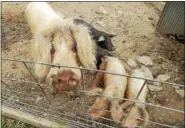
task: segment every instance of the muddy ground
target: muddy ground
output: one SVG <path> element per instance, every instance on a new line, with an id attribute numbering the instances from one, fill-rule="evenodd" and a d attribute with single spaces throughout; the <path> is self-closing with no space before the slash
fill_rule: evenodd
<path id="1" fill-rule="evenodd" d="M 69 17 L 81 18 L 90 23 L 94 19 L 92 24 L 95 28 L 117 34 L 113 39 L 113 42 L 116 48 L 115 55 L 121 59 L 127 60 L 130 59 L 135 59 L 139 56 L 145 55 L 150 56 L 154 63 L 152 67 L 149 67 L 153 74 L 154 78 L 160 74 L 167 74 L 171 77 L 168 81 L 180 84 L 184 84 L 184 45 L 164 37 L 156 32 L 156 27 L 161 11 L 164 6 L 164 2 L 97 2 L 50 2 L 50 4 L 55 10 L 64 14 Z M 32 60 L 30 49 L 33 39 L 32 35 L 24 17 L 24 10 L 28 4 L 28 2 L 2 2 L 2 58 L 11 58 L 25 60 Z M 184 98 L 181 98 L 175 91 L 174 87 L 167 85 L 160 85 L 165 88 L 159 92 L 148 92 L 147 102 L 180 110 L 184 110 Z M 34 81 L 34 79 L 30 77 L 29 73 L 22 63 L 3 61 L 2 66 L 2 79 L 7 78 L 14 78 L 24 80 L 30 80 Z M 177 112 L 173 112 L 153 107 L 147 107 L 150 116 L 150 120 L 153 121 L 173 125 L 184 119 L 184 115 Z M 73 104 L 74 105 L 68 104 L 68 100 L 63 96 L 58 96 L 52 100 L 52 105 L 48 106 L 53 109 L 57 109 L 58 106 L 62 107 L 62 111 L 74 112 L 79 111 L 86 113 L 88 108 L 82 106 Z M 43 96 L 38 86 L 24 83 L 18 83 L 9 85 L 16 91 L 38 96 Z M 92 102 L 83 96 L 81 96 L 73 101 L 75 103 L 83 102 L 87 105 L 92 105 Z M 89 75 L 86 71 L 85 82 L 85 88 L 88 88 L 91 84 L 93 76 Z M 155 125 L 155 126 L 150 123 L 148 127 L 159 128 L 163 126 Z M 101 11 L 102 6 L 106 12 Z M 103 22 L 100 26 L 99 21 Z M 5 81 L 9 84 L 12 82 Z M 44 86 L 46 91 L 47 91 L 47 87 Z M 32 65 L 28 66 L 32 69 Z M 109 124 L 108 120 L 107 122 L 102 122 Z M 22 95 L 22 98 L 27 96 Z"/>

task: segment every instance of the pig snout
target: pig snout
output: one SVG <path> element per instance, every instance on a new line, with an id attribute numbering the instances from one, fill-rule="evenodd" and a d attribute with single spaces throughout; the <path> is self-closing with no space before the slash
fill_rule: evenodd
<path id="1" fill-rule="evenodd" d="M 60 83 L 60 88 L 59 86 L 60 90 L 64 90 L 63 89 L 65 90 L 65 86 L 68 86 L 69 88 L 72 87 L 76 87 L 78 84 L 80 80 L 78 80 L 80 79 L 76 77 L 74 73 L 70 70 L 65 70 L 57 75 L 59 76 L 57 77 Z"/>
<path id="2" fill-rule="evenodd" d="M 71 70 L 64 70 L 63 72 L 59 74 L 58 79 L 66 83 L 66 84 L 73 85 L 74 85 L 74 86 L 78 84 L 79 80 Z"/>
<path id="3" fill-rule="evenodd" d="M 75 73 L 70 70 L 63 70 L 62 72 L 58 72 L 60 73 L 53 75 L 55 74 L 51 75 L 52 81 L 53 88 L 54 86 L 55 88 L 57 91 L 57 92 L 60 91 L 67 91 L 74 90 L 78 85 L 80 81 L 80 77 L 79 79 L 75 74 Z"/>

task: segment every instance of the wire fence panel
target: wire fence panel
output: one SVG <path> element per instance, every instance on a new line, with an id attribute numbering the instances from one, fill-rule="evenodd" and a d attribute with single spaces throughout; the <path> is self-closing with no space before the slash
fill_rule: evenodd
<path id="1" fill-rule="evenodd" d="M 94 99 L 88 95 L 89 91 L 85 89 L 87 89 L 87 83 L 92 79 L 84 77 L 86 76 L 82 71 L 83 77 L 83 87 L 76 88 L 78 93 L 74 99 L 69 99 L 64 95 L 58 94 L 54 97 L 49 93 L 48 85 L 40 83 L 38 83 L 31 71 L 27 65 L 27 63 L 32 64 L 41 64 L 56 67 L 60 67 L 80 69 L 84 71 L 88 71 L 101 72 L 114 75 L 119 75 L 124 77 L 140 79 L 144 79 L 145 81 L 135 100 L 128 99 L 124 98 L 112 97 L 105 96 L 98 93 L 95 95 L 108 98 L 117 99 L 133 102 L 133 106 L 136 103 L 144 104 L 146 107 L 150 107 L 159 109 L 163 112 L 172 112 L 184 115 L 184 110 L 180 110 L 148 102 L 142 102 L 137 99 L 146 83 L 151 82 L 159 82 L 165 85 L 180 87 L 184 88 L 184 85 L 175 83 L 158 81 L 144 78 L 137 77 L 133 77 L 129 75 L 118 74 L 104 71 L 84 68 L 65 66 L 56 65 L 44 63 L 40 63 L 32 61 L 17 60 L 15 59 L 3 58 L 2 61 L 12 61 L 20 63 L 23 63 L 25 67 L 28 71 L 34 81 L 30 80 L 29 81 L 12 78 L 13 79 L 7 78 L 2 78 L 2 105 L 9 107 L 29 113 L 33 115 L 51 120 L 60 123 L 62 121 L 66 123 L 73 128 L 79 127 L 77 128 L 112 128 L 117 127 L 123 122 L 115 122 L 112 118 L 106 117 L 102 117 L 98 120 L 92 120 L 89 113 L 87 112 L 92 105 Z M 169 124 L 162 122 L 154 121 L 150 119 L 146 127 L 151 128 L 149 127 L 164 128 L 174 128 L 178 126 L 179 122 L 174 125 Z M 126 113 L 118 113 L 128 117 L 142 121 L 146 121 L 142 118 L 133 116 L 129 114 L 130 112 Z M 112 113 L 112 111 L 106 110 L 101 110 L 107 112 Z M 141 128 L 138 125 L 137 128 Z"/>

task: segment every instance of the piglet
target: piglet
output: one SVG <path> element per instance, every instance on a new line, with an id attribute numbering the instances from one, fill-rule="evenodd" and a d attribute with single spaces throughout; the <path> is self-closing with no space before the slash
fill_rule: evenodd
<path id="1" fill-rule="evenodd" d="M 90 91 L 95 92 L 97 91 L 100 94 L 105 95 L 103 96 L 98 95 L 96 99 L 94 104 L 88 111 L 90 114 L 92 119 L 95 120 L 99 119 L 100 117 L 104 117 L 109 115 L 110 114 L 113 118 L 117 116 L 117 114 L 115 112 L 117 112 L 117 108 L 119 107 L 119 103 L 123 100 L 117 99 L 118 98 L 123 98 L 126 89 L 127 81 L 127 77 L 123 76 L 109 74 L 101 72 L 98 72 L 96 76 L 95 81 L 92 88 L 91 87 Z M 126 75 L 127 74 L 125 68 L 117 58 L 108 56 L 106 56 L 102 58 L 102 62 L 100 65 L 100 70 L 102 70 L 108 72 Z M 103 88 L 98 87 L 103 80 Z M 114 112 L 108 112 L 107 110 L 109 110 L 109 107 Z M 116 97 L 118 97 L 117 98 L 113 98 Z"/>
<path id="2" fill-rule="evenodd" d="M 148 119 L 149 121 L 149 117 L 148 113 L 145 108 L 145 105 L 141 103 L 138 103 L 136 102 L 134 105 L 133 102 L 129 101 L 125 101 L 121 106 L 123 113 L 129 115 L 130 116 L 122 115 L 122 120 L 121 118 L 122 123 L 122 127 L 126 127 L 125 126 L 129 127 L 134 128 L 137 126 L 142 127 L 146 127 L 147 123 Z M 126 97 L 127 99 L 136 100 L 136 97 L 138 101 L 145 103 L 146 102 L 147 90 L 147 83 L 146 85 L 145 80 L 142 79 L 130 78 L 128 80 L 128 86 L 126 92 Z M 132 71 L 131 76 L 136 77 L 144 78 L 144 74 L 141 70 L 137 69 L 136 69 Z M 143 85 L 144 85 L 144 86 L 139 96 L 137 97 L 137 96 L 141 89 Z M 145 121 L 134 118 L 135 117 L 136 117 L 144 119 Z M 120 119 L 119 117 L 118 121 Z M 143 84 L 145 83 L 145 85 Z"/>

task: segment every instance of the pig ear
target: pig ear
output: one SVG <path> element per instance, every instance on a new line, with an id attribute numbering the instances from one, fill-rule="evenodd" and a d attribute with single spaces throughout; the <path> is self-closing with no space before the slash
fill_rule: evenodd
<path id="1" fill-rule="evenodd" d="M 100 88 L 96 87 L 97 88 L 88 89 L 87 95 L 93 96 L 97 96 L 97 94 L 102 94 L 103 90 L 104 89 Z"/>
<path id="2" fill-rule="evenodd" d="M 97 108 L 96 110 L 93 106 L 88 110 L 88 113 L 96 113 L 97 112 Z"/>
<path id="3" fill-rule="evenodd" d="M 129 106 L 133 104 L 133 102 L 129 101 L 125 101 L 125 102 L 121 104 L 121 108 L 123 109 L 127 109 Z"/>
<path id="4" fill-rule="evenodd" d="M 144 107 L 140 107 L 138 108 L 140 113 L 142 117 L 140 118 L 143 118 L 145 120 L 143 124 L 144 127 L 146 127 L 149 120 L 149 114 L 148 113 Z"/>
<path id="5" fill-rule="evenodd" d="M 96 69 L 96 44 L 92 38 L 91 37 L 90 32 L 88 28 L 82 25 L 74 25 L 72 28 L 72 33 L 77 43 L 77 50 L 78 56 L 80 61 L 84 67 L 89 68 Z"/>
<path id="6" fill-rule="evenodd" d="M 98 118 L 98 110 L 93 107 L 89 109 L 88 112 L 89 113 L 90 113 L 92 120 L 97 120 Z"/>
<path id="7" fill-rule="evenodd" d="M 51 55 L 50 51 L 52 48 L 50 41 L 50 38 L 52 37 L 48 37 L 44 34 L 45 33 L 40 31 L 36 33 L 34 37 L 34 41 L 33 48 L 34 46 L 34 51 L 33 55 L 36 57 L 36 61 L 38 62 L 47 63 L 51 63 Z M 50 67 L 45 65 L 37 64 L 35 66 L 35 71 L 34 71 L 36 76 L 37 76 L 40 82 L 40 80 L 42 81 L 46 76 Z"/>

